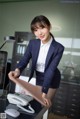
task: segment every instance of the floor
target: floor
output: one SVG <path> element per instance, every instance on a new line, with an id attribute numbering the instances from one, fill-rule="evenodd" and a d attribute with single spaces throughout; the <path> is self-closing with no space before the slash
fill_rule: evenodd
<path id="1" fill-rule="evenodd" d="M 67 118 L 66 116 L 61 116 L 55 115 L 52 113 L 50 113 L 48 117 L 48 119 L 69 119 L 71 118 Z"/>

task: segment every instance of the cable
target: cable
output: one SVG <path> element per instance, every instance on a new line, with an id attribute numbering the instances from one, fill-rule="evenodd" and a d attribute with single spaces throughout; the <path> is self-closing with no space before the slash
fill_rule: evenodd
<path id="1" fill-rule="evenodd" d="M 32 113 L 31 114 L 35 113 L 34 109 L 31 107 L 31 105 L 28 106 L 30 110 L 26 109 L 20 105 L 17 105 L 19 108 L 28 113 Z"/>

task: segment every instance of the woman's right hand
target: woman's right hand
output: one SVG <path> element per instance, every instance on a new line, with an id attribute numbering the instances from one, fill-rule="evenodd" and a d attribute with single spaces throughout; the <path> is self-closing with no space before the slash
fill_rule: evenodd
<path id="1" fill-rule="evenodd" d="M 19 69 L 15 69 L 15 71 L 10 71 L 8 75 L 11 80 L 11 77 L 18 78 L 20 75 L 20 70 Z"/>
<path id="2" fill-rule="evenodd" d="M 51 100 L 47 97 L 47 94 L 43 93 L 42 94 L 42 98 L 45 104 L 45 106 L 49 107 L 53 104 L 51 104 Z"/>

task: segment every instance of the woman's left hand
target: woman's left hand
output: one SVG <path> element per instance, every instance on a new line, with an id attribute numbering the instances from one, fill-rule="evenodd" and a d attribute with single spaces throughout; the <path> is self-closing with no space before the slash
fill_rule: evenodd
<path id="1" fill-rule="evenodd" d="M 43 93 L 42 92 L 42 97 L 44 102 L 47 107 L 50 107 L 51 105 L 51 101 L 47 96 L 47 94 Z"/>

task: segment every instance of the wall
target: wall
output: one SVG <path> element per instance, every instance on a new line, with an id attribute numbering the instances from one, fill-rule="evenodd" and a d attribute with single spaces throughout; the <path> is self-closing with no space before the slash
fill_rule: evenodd
<path id="1" fill-rule="evenodd" d="M 68 4 L 69 3 L 62 3 L 58 1 L 58 2 L 53 1 L 49 1 L 45 0 L 47 1 L 37 1 L 31 2 L 33 1 L 24 2 L 20 2 L 6 3 L 0 4 L 0 11 L 1 15 L 0 30 L 1 32 L 0 37 L 0 41 L 3 42 L 4 38 L 4 36 L 7 36 L 14 35 L 15 31 L 30 31 L 30 23 L 34 16 L 42 14 L 47 16 L 50 20 L 52 24 L 52 33 L 53 33 L 55 37 L 66 38 L 80 38 L 80 32 L 79 34 L 80 28 L 80 4 L 75 3 L 77 4 L 72 3 Z M 7 50 L 8 52 L 8 57 L 11 58 L 12 53 L 11 48 L 12 50 L 12 43 L 7 43 L 2 50 Z"/>

